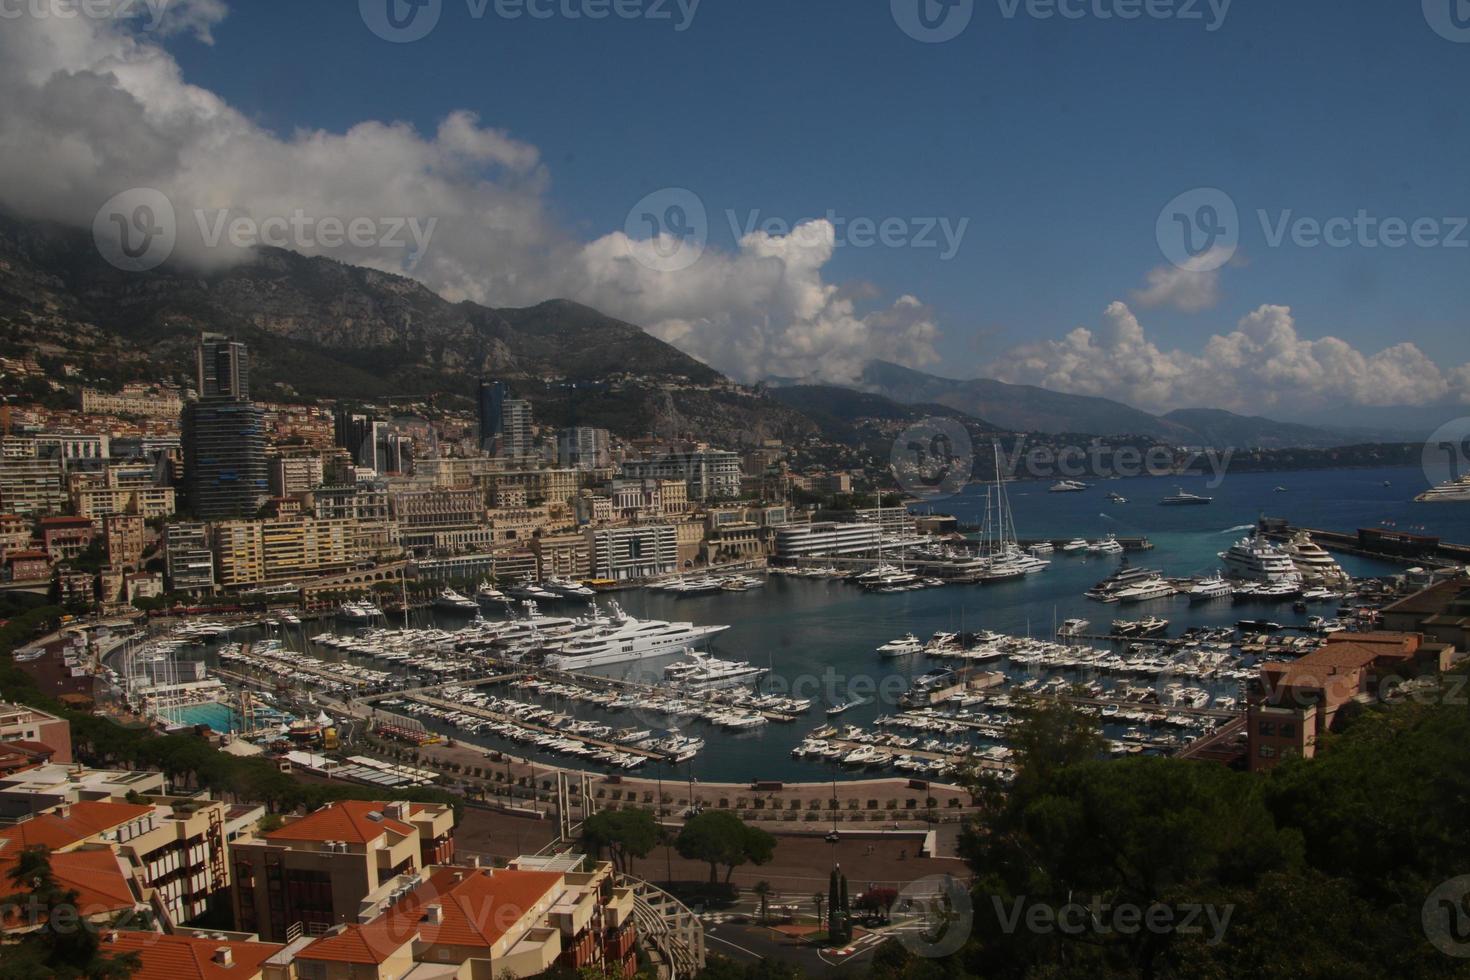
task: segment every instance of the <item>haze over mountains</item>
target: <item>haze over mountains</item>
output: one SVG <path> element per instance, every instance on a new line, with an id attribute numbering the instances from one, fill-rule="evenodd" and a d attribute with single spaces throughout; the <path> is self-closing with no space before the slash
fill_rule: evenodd
<path id="1" fill-rule="evenodd" d="M 936 414 L 968 419 L 973 429 L 1099 435 L 1148 435 L 1177 444 L 1244 447 L 1323 447 L 1402 438 L 1406 433 L 1324 428 L 1201 408 L 1154 415 L 1117 401 L 986 379 L 952 380 L 883 361 L 869 361 L 849 387 L 776 378 L 757 389 L 733 388 L 718 371 L 636 326 L 575 303 L 555 300 L 524 309 L 494 309 L 470 302 L 450 303 L 413 279 L 275 248 L 259 248 L 254 261 L 206 273 L 168 265 L 144 274 L 124 273 L 102 261 L 84 230 L 0 217 L 0 319 L 9 346 L 77 357 L 92 371 L 120 380 L 155 377 L 161 364 L 186 377 L 193 340 L 201 330 L 231 333 L 252 344 L 262 395 L 363 399 L 467 393 L 484 374 L 521 380 L 552 422 L 575 420 L 580 398 L 584 415 L 607 414 L 624 433 L 703 434 L 706 438 L 745 442 L 822 433 L 841 442 L 858 439 L 854 420 L 909 421 Z M 597 382 L 628 376 L 659 379 L 673 390 L 609 388 L 594 384 L 569 397 L 564 381 Z"/>

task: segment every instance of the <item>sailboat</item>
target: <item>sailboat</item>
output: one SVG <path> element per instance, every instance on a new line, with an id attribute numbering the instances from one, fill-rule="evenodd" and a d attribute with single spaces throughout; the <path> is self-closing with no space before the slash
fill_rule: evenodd
<path id="1" fill-rule="evenodd" d="M 885 563 L 883 555 L 883 538 L 884 534 L 882 490 L 878 494 L 878 532 L 877 565 L 872 569 L 856 576 L 857 583 L 872 591 L 883 592 L 905 591 L 918 586 L 918 577 L 902 568 Z"/>
<path id="2" fill-rule="evenodd" d="M 1014 520 L 1000 468 L 1001 450 L 997 440 L 993 446 L 995 469 L 995 485 L 992 491 L 987 490 L 986 526 L 987 538 L 985 548 L 988 558 L 985 569 L 980 575 L 983 582 L 1011 580 L 1045 569 L 1051 562 L 1020 548 L 1014 524 Z M 995 503 L 993 523 L 991 512 L 991 500 Z"/>

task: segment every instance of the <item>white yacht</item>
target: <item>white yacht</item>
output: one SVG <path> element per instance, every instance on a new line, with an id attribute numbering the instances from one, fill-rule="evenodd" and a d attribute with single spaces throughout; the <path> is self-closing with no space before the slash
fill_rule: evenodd
<path id="1" fill-rule="evenodd" d="M 1213 502 L 1213 498 L 1199 495 L 1185 491 L 1181 488 L 1176 488 L 1176 493 L 1163 498 L 1159 501 L 1160 505 L 1172 506 L 1187 505 L 1205 505 Z"/>
<path id="2" fill-rule="evenodd" d="M 338 610 L 339 617 L 350 622 L 361 623 L 370 621 L 375 618 L 382 617 L 382 612 L 372 603 L 366 600 L 345 602 Z"/>
<path id="3" fill-rule="evenodd" d="M 433 600 L 433 605 L 438 608 L 466 612 L 479 612 L 479 606 L 476 600 L 465 596 L 446 586 Z"/>
<path id="4" fill-rule="evenodd" d="M 1342 584 L 1348 580 L 1347 574 L 1325 549 L 1314 541 L 1306 531 L 1297 531 L 1285 545 L 1285 550 L 1305 583 Z"/>
<path id="5" fill-rule="evenodd" d="M 665 676 L 672 682 L 684 688 L 700 690 L 716 690 L 753 684 L 769 673 L 769 669 L 755 666 L 745 661 L 729 661 L 711 657 L 694 651 L 688 659 L 667 665 L 664 669 Z"/>
<path id="6" fill-rule="evenodd" d="M 1060 480 L 1049 488 L 1049 491 L 1054 493 L 1077 492 L 1082 492 L 1089 489 L 1088 485 L 1079 481 L 1071 480 Z"/>
<path id="7" fill-rule="evenodd" d="M 543 588 L 565 598 L 577 598 L 588 599 L 593 598 L 596 594 L 593 590 L 577 582 L 552 576 L 542 583 Z"/>
<path id="8" fill-rule="evenodd" d="M 1218 572 L 1210 576 L 1195 581 L 1186 593 L 1191 602 L 1205 601 L 1228 596 L 1232 593 L 1232 585 Z"/>
<path id="9" fill-rule="evenodd" d="M 1065 620 L 1057 630 L 1057 636 L 1063 638 L 1069 638 L 1083 635 L 1090 624 L 1089 620 L 1077 618 Z"/>
<path id="10" fill-rule="evenodd" d="M 884 657 L 901 657 L 916 654 L 925 650 L 925 644 L 911 632 L 902 638 L 882 645 L 877 648 L 877 652 Z"/>
<path id="11" fill-rule="evenodd" d="M 542 587 L 528 577 L 520 583 L 507 589 L 507 593 L 514 598 L 533 601 L 554 601 L 563 597 Z"/>
<path id="12" fill-rule="evenodd" d="M 1050 542 L 1043 541 L 1031 545 L 1027 550 L 1033 555 L 1043 555 L 1052 554 L 1055 550 L 1054 545 Z"/>
<path id="13" fill-rule="evenodd" d="M 1156 571 L 1131 565 L 1126 559 L 1117 570 L 1085 593 L 1086 598 L 1108 603 L 1118 602 L 1124 591 L 1162 577 Z"/>
<path id="14" fill-rule="evenodd" d="M 1228 550 L 1219 554 L 1226 572 L 1232 577 L 1258 582 L 1300 584 L 1302 576 L 1288 553 L 1277 547 L 1264 537 L 1257 534 L 1238 541 Z"/>
<path id="15" fill-rule="evenodd" d="M 1104 539 L 1088 544 L 1087 549 L 1089 553 L 1100 554 L 1121 554 L 1124 550 L 1123 545 L 1118 542 L 1115 535 L 1109 534 Z"/>
<path id="16" fill-rule="evenodd" d="M 1064 544 L 1061 549 L 1065 553 L 1073 554 L 1086 552 L 1089 547 L 1089 543 L 1084 539 L 1078 538 L 1070 541 Z"/>
<path id="17" fill-rule="evenodd" d="M 1470 474 L 1437 485 L 1421 493 L 1413 499 L 1417 502 L 1457 502 L 1470 501 Z"/>
<path id="18" fill-rule="evenodd" d="M 610 603 L 610 614 L 601 627 L 571 638 L 562 638 L 544 646 L 548 652 L 544 662 L 553 669 L 576 670 L 686 652 L 695 644 L 729 628 L 728 625 L 699 626 L 689 622 L 672 622 L 661 620 L 640 620 L 628 615 L 615 603 Z"/>
<path id="19" fill-rule="evenodd" d="M 487 580 L 481 583 L 476 592 L 476 597 L 479 601 L 484 602 L 507 604 L 513 602 L 513 599 L 495 587 L 493 583 Z"/>
<path id="20" fill-rule="evenodd" d="M 1124 586 L 1114 594 L 1117 602 L 1130 603 L 1146 601 L 1176 595 L 1176 589 L 1158 574 L 1148 577 Z"/>

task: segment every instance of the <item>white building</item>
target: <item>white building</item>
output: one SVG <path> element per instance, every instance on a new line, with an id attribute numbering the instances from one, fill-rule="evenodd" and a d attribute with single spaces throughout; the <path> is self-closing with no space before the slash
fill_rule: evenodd
<path id="1" fill-rule="evenodd" d="M 592 577 L 620 581 L 658 576 L 673 572 L 678 566 L 677 534 L 674 525 L 662 523 L 592 529 L 587 531 L 591 549 Z"/>
<path id="2" fill-rule="evenodd" d="M 782 559 L 874 552 L 880 545 L 881 531 L 877 524 L 861 523 L 816 523 L 781 528 L 776 532 L 775 556 Z"/>

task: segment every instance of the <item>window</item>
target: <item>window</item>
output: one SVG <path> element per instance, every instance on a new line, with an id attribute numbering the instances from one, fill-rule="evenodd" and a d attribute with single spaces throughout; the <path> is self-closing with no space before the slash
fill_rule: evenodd
<path id="1" fill-rule="evenodd" d="M 1275 723 L 1266 721 L 1260 721 L 1258 728 L 1258 733 L 1262 736 L 1274 736 L 1276 733 L 1276 727 Z"/>
<path id="2" fill-rule="evenodd" d="M 1267 745 L 1262 745 L 1259 749 L 1259 756 L 1262 758 L 1274 758 L 1276 755 L 1276 750 L 1274 747 Z"/>
<path id="3" fill-rule="evenodd" d="M 1279 727 L 1278 734 L 1282 737 L 1295 737 L 1296 733 L 1296 727 L 1294 723 L 1288 722 L 1282 722 Z"/>

